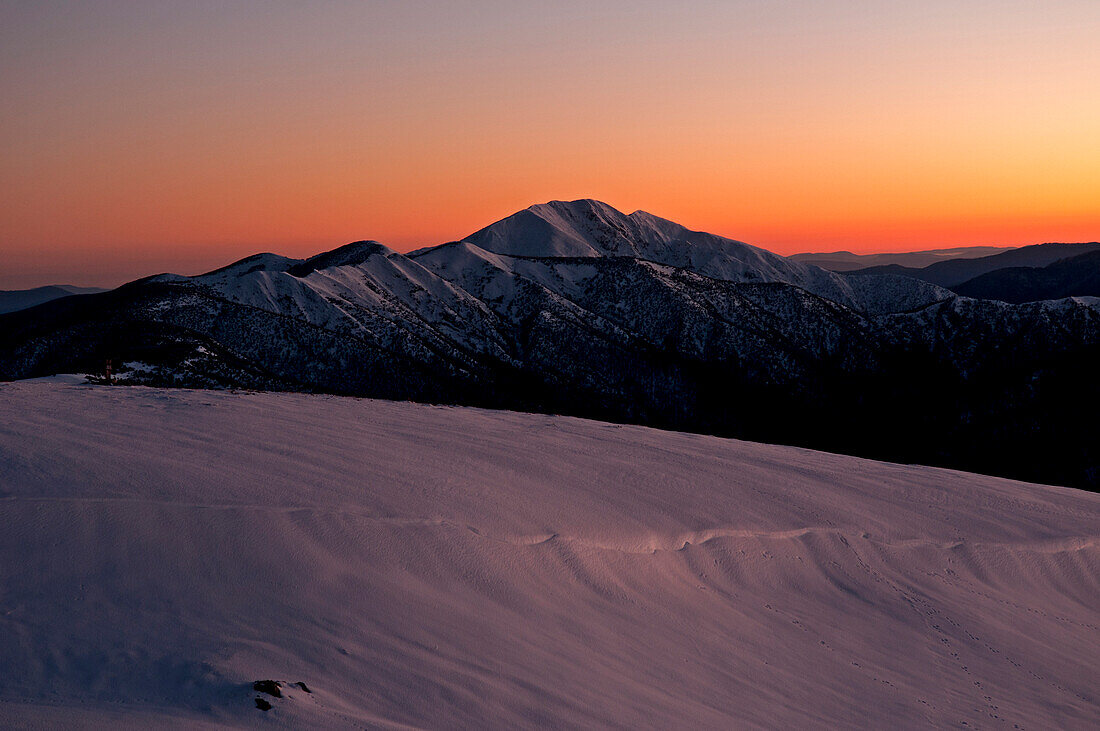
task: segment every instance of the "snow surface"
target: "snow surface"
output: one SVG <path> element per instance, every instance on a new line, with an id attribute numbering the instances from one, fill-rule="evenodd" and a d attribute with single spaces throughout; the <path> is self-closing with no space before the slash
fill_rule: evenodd
<path id="1" fill-rule="evenodd" d="M 0 726 L 177 726 L 277 724 L 316 727 L 875 727 L 1096 728 L 1100 722 L 1096 658 L 1100 629 L 1100 495 L 924 467 L 889 464 L 798 449 L 558 417 L 307 395 L 185 391 L 18 382 L 0 387 Z M 252 680 L 284 680 L 283 697 L 266 713 L 255 708 Z"/>

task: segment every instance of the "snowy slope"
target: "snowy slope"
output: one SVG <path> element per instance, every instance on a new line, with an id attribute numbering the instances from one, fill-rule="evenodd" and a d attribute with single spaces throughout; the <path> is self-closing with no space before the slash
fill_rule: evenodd
<path id="1" fill-rule="evenodd" d="M 440 348 L 440 336 L 469 348 L 500 354 L 500 337 L 489 322 L 491 315 L 482 303 L 414 261 L 375 241 L 361 240 L 301 261 L 264 254 L 182 282 L 208 288 L 224 299 L 299 320 L 324 329 L 377 340 L 382 346 L 391 346 L 389 330 L 394 327 Z"/>
<path id="2" fill-rule="evenodd" d="M 949 727 L 1095 728 L 1100 722 L 1095 666 L 1100 619 L 1100 495 L 929 468 L 893 465 L 803 450 L 564 418 L 329 397 L 11 383 L 0 387 L 0 726 L 176 726 L 269 724 L 320 727 Z M 283 695 L 267 713 L 254 707 L 253 680 L 284 680 Z"/>

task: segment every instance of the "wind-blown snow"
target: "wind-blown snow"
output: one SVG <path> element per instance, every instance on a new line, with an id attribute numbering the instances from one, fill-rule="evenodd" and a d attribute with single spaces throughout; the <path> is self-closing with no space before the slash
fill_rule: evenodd
<path id="1" fill-rule="evenodd" d="M 566 418 L 318 396 L 176 391 L 24 382 L 0 386 L 0 713 L 4 724 L 184 725 L 283 722 L 304 725 L 727 727 L 949 726 L 1095 728 L 1100 719 L 1096 693 L 1100 495 L 929 468 L 894 465 L 809 451 Z M 284 680 L 284 694 L 267 713 L 254 707 L 252 680 Z"/>

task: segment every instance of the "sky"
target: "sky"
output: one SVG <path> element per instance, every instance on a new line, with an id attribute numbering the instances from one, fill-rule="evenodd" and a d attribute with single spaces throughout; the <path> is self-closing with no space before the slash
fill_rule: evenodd
<path id="1" fill-rule="evenodd" d="M 377 239 L 400 251 L 456 240 L 517 210 L 552 199 L 598 198 L 628 213 L 637 209 L 782 253 L 845 250 L 863 252 L 1100 240 L 1100 1 L 928 0 L 743 0 L 656 2 L 648 0 L 383 2 L 0 0 L 0 289 L 58 283 L 109 286 L 163 270 L 192 275 L 262 250 L 303 257 L 358 239 Z"/>

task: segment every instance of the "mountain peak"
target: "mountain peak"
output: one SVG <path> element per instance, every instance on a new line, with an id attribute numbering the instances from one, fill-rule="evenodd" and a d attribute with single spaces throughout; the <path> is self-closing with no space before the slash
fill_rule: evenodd
<path id="1" fill-rule="evenodd" d="M 250 255 L 225 266 L 220 267 L 199 276 L 208 277 L 219 275 L 241 275 L 261 270 L 268 271 L 286 271 L 296 265 L 301 263 L 301 259 L 293 259 L 276 254 L 267 252 Z"/>
<path id="2" fill-rule="evenodd" d="M 558 200 L 553 200 L 545 203 L 533 205 L 526 209 L 537 214 L 552 212 L 558 215 L 585 215 L 593 213 L 621 217 L 626 215 L 608 204 L 598 200 L 585 198 L 570 201 Z"/>
<path id="3" fill-rule="evenodd" d="M 605 256 L 642 256 L 648 243 L 667 240 L 667 234 L 654 228 L 650 220 L 629 216 L 607 204 L 593 199 L 580 199 L 571 201 L 555 200 L 532 206 L 498 221 L 463 240 L 490 252 L 512 256 L 543 258 L 585 258 Z"/>
<path id="4" fill-rule="evenodd" d="M 381 243 L 371 240 L 364 240 L 350 243 L 329 251 L 311 257 L 286 271 L 293 276 L 301 278 L 314 271 L 343 266 L 354 266 L 362 263 L 376 255 L 388 256 L 394 254 L 393 250 Z"/>

